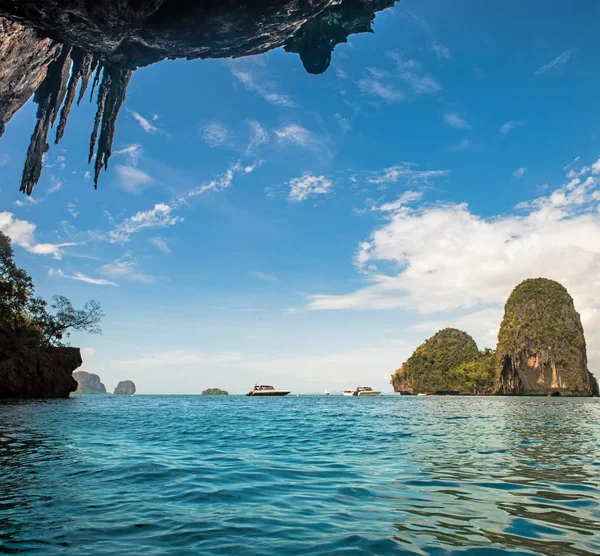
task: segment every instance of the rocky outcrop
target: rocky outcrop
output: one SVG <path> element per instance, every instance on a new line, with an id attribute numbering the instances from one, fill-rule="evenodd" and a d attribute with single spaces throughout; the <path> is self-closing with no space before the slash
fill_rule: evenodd
<path id="1" fill-rule="evenodd" d="M 202 395 L 228 395 L 228 392 L 224 390 L 217 388 L 210 388 L 203 391 L 202 390 Z"/>
<path id="2" fill-rule="evenodd" d="M 128 395 L 130 396 L 136 394 L 136 387 L 134 383 L 129 380 L 124 381 L 120 381 L 114 391 L 114 395 Z"/>
<path id="3" fill-rule="evenodd" d="M 43 154 L 49 148 L 46 135 L 62 110 L 55 142 L 62 137 L 78 85 L 81 81 L 80 99 L 94 70 L 94 84 L 99 84 L 96 115 L 90 143 L 90 162 L 95 157 L 95 187 L 102 168 L 106 168 L 110 157 L 117 116 L 133 70 L 169 58 L 236 58 L 259 54 L 283 46 L 289 52 L 298 53 L 307 71 L 311 73 L 323 73 L 329 66 L 333 49 L 351 34 L 370 32 L 376 12 L 394 5 L 396 0 L 230 0 L 195 2 L 182 2 L 178 0 L 96 0 L 92 2 L 85 0 L 0 0 L 1 41 L 10 58 L 10 75 L 4 79 L 19 84 L 12 96 L 6 95 L 6 109 L 0 113 L 0 134 L 4 125 L 36 88 L 37 122 L 28 153 L 21 186 L 23 192 L 30 195 L 40 176 Z M 27 50 L 20 53 L 15 50 L 15 39 L 10 36 L 14 29 L 24 37 Z M 42 67 L 48 67 L 45 79 Z"/>
<path id="4" fill-rule="evenodd" d="M 106 389 L 99 376 L 95 374 L 82 371 L 78 371 L 72 374 L 77 383 L 77 388 L 75 392 L 77 394 L 107 394 Z"/>
<path id="5" fill-rule="evenodd" d="M 451 328 L 447 328 L 438 332 L 418 347 L 411 356 L 392 376 L 392 383 L 395 392 L 406 393 L 434 393 L 440 391 L 448 392 L 453 391 L 472 391 L 467 382 L 467 377 L 458 372 L 463 364 L 476 361 L 483 357 L 472 337 L 465 332 Z M 472 370 L 466 368 L 463 373 L 474 372 L 480 372 L 477 368 Z"/>
<path id="6" fill-rule="evenodd" d="M 74 370 L 81 366 L 82 360 L 79 348 L 68 347 L 31 349 L 20 347 L 17 351 L 13 351 L 4 342 L 0 342 L 0 395 L 0 399 L 7 398 L 67 398 L 78 386 L 72 374 Z M 0 334 L 0 341 L 4 338 Z"/>
<path id="7" fill-rule="evenodd" d="M 532 395 L 590 396 L 598 394 L 598 383 L 588 369 L 585 337 L 580 317 L 575 308 L 573 300 L 565 288 L 557 282 L 542 278 L 525 280 L 515 288 L 506 303 L 504 316 L 499 333 L 497 350 L 498 370 L 497 392 L 501 394 Z"/>

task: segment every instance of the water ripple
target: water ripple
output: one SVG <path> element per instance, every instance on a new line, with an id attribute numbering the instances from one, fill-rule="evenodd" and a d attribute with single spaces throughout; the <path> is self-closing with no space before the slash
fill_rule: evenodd
<path id="1" fill-rule="evenodd" d="M 241 397 L 143 396 L 124 398 L 106 396 L 57 401 L 0 404 L 0 553 L 169 555 L 192 554 L 360 554 L 493 555 L 498 554 L 591 555 L 600 553 L 600 495 L 598 468 L 600 457 L 600 403 L 596 400 L 485 398 L 426 398 L 386 396 L 372 399 L 348 399 L 339 396 L 259 399 Z"/>

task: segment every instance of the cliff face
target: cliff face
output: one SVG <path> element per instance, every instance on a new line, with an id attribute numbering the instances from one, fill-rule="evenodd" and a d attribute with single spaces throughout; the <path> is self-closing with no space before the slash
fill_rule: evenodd
<path id="1" fill-rule="evenodd" d="M 598 396 L 598 384 L 587 368 L 586 346 L 582 324 L 571 297 L 562 285 L 552 280 L 538 278 L 524 281 L 513 290 L 505 306 L 505 312 L 499 333 L 497 353 L 498 367 L 497 391 L 502 394 L 529 395 Z"/>
<path id="2" fill-rule="evenodd" d="M 229 0 L 194 2 L 175 0 L 46 0 L 0 0 L 0 92 L 0 104 L 0 136 L 4 126 L 35 90 L 34 100 L 38 104 L 37 121 L 28 151 L 20 189 L 29 196 L 41 175 L 43 154 L 49 149 L 48 134 L 60 115 L 55 142 L 61 141 L 80 82 L 79 103 L 94 72 L 92 90 L 98 84 L 97 111 L 91 134 L 88 162 L 94 161 L 94 183 L 97 188 L 100 171 L 106 169 L 111 155 L 117 117 L 134 69 L 169 58 L 236 58 L 259 54 L 283 46 L 289 52 L 298 53 L 308 73 L 323 73 L 329 66 L 333 49 L 351 34 L 370 32 L 376 12 L 392 6 L 398 0 Z"/>
<path id="3" fill-rule="evenodd" d="M 72 375 L 73 371 L 82 365 L 82 360 L 79 348 L 65 347 L 61 348 L 29 349 L 21 349 L 17 352 L 12 353 L 4 350 L 5 346 L 1 346 L 4 353 L 0 354 L 0 398 L 67 398 L 77 387 L 77 383 Z"/>
<path id="4" fill-rule="evenodd" d="M 78 394 L 107 394 L 106 389 L 99 376 L 95 374 L 82 371 L 78 371 L 73 374 L 74 379 L 76 380 L 77 386 L 75 393 Z"/>
<path id="5" fill-rule="evenodd" d="M 426 341 L 414 351 L 410 358 L 392 376 L 392 384 L 395 392 L 414 393 L 426 393 L 444 390 L 463 390 L 463 376 L 457 375 L 456 370 L 462 364 L 479 359 L 481 355 L 473 338 L 465 332 L 455 329 L 448 328 L 440 331 Z"/>
<path id="6" fill-rule="evenodd" d="M 114 391 L 114 395 L 134 395 L 136 392 L 136 387 L 134 383 L 129 380 L 124 381 L 120 381 Z"/>

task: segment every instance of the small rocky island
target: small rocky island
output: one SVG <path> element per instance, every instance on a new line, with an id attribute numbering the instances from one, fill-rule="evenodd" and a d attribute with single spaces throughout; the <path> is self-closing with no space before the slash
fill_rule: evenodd
<path id="1" fill-rule="evenodd" d="M 117 395 L 126 395 L 130 396 L 136 394 L 136 387 L 132 380 L 126 380 L 124 381 L 120 381 L 112 394 Z"/>
<path id="2" fill-rule="evenodd" d="M 396 392 L 407 394 L 481 394 L 556 396 L 599 396 L 598 383 L 587 367 L 586 343 L 580 317 L 575 309 L 573 300 L 564 287 L 557 282 L 542 278 L 525 280 L 514 289 L 506 303 L 504 318 L 500 327 L 497 350 L 479 350 L 475 342 L 466 332 L 449 328 L 440 331 L 417 348 L 411 356 L 392 376 L 391 382 Z"/>
<path id="3" fill-rule="evenodd" d="M 105 394 L 107 393 L 106 389 L 99 376 L 95 374 L 82 371 L 78 371 L 72 374 L 77 382 L 78 386 L 74 394 Z"/>
<path id="4" fill-rule="evenodd" d="M 228 392 L 224 390 L 217 388 L 209 388 L 207 389 L 202 391 L 202 395 L 228 395 Z"/>

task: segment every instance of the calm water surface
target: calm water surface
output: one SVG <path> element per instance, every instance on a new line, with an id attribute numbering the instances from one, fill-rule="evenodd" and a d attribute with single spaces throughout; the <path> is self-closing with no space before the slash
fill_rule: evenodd
<path id="1" fill-rule="evenodd" d="M 0 553 L 172 555 L 189 554 L 522 554 L 583 555 L 600 554 L 600 403 L 596 400 L 486 398 L 386 397 L 362 399 L 337 396 L 276 398 L 135 396 L 131 398 L 89 396 L 52 402 L 0 403 Z"/>

